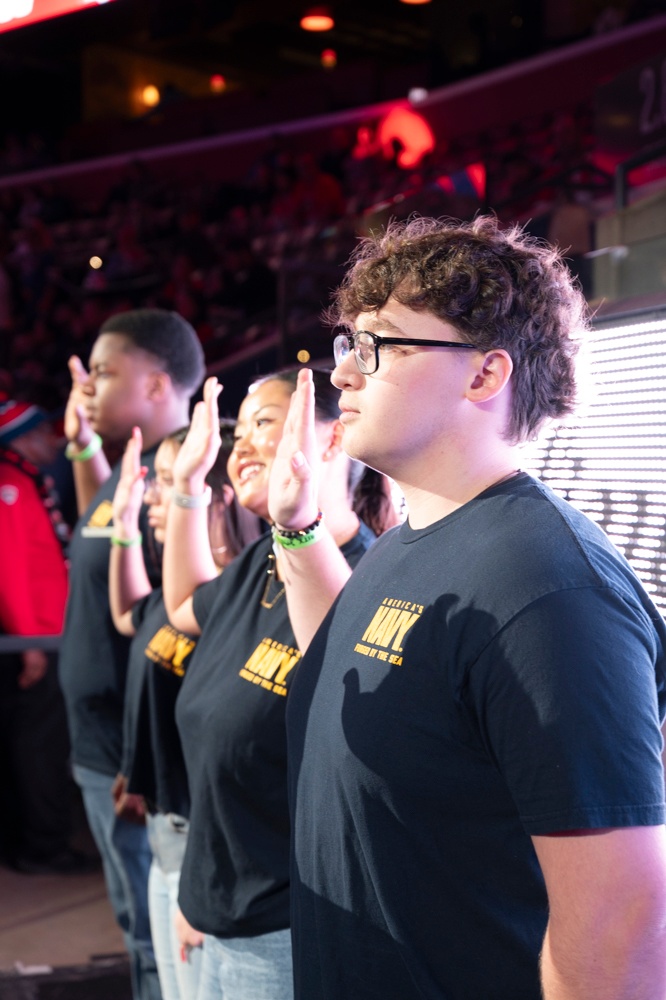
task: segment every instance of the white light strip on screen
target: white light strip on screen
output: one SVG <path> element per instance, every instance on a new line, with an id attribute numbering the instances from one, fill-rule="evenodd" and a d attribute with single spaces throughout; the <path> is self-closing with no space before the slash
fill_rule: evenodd
<path id="1" fill-rule="evenodd" d="M 526 446 L 522 465 L 602 526 L 631 564 L 662 613 L 666 615 L 666 378 L 664 360 L 666 345 L 666 308 L 663 315 L 643 322 L 614 320 L 606 325 L 596 322 L 585 343 L 585 362 L 593 386 L 579 415 L 558 431 L 548 430 L 539 441 Z"/>

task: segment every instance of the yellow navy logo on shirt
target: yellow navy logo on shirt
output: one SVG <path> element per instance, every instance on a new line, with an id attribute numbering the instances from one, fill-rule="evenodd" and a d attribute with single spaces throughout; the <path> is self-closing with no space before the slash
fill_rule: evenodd
<path id="1" fill-rule="evenodd" d="M 111 500 L 104 500 L 95 508 L 87 524 L 92 527 L 104 527 L 111 523 L 113 516 L 113 506 Z"/>
<path id="2" fill-rule="evenodd" d="M 396 665 L 402 664 L 403 643 L 406 634 L 420 617 L 424 609 L 422 605 L 394 598 L 385 598 L 377 610 L 362 637 L 362 641 L 355 644 L 354 650 L 363 655 Z"/>
<path id="3" fill-rule="evenodd" d="M 146 657 L 179 677 L 184 676 L 185 670 L 183 664 L 186 658 L 192 651 L 196 644 L 196 640 L 176 630 L 170 625 L 163 625 L 152 638 L 145 649 Z"/>
<path id="4" fill-rule="evenodd" d="M 244 666 L 238 673 L 241 677 L 269 691 L 283 696 L 287 695 L 286 678 L 301 657 L 300 651 L 294 647 L 265 637 L 259 644 Z"/>

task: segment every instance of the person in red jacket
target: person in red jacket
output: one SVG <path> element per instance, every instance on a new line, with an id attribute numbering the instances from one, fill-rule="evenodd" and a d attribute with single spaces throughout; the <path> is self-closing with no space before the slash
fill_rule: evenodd
<path id="1" fill-rule="evenodd" d="M 69 846 L 74 787 L 69 768 L 69 742 L 65 710 L 57 676 L 57 638 L 18 652 L 3 652 L 0 639 L 0 793 L 4 821 L 0 830 L 2 852 L 9 865 L 27 873 L 67 873 L 88 870 L 97 863 Z M 53 490 L 39 469 L 54 461 L 60 443 L 47 413 L 35 405 L 6 399 L 0 400 L 0 549 L 3 567 L 0 573 L 0 633 L 4 636 L 60 636 L 68 590 L 68 574 L 64 550 L 69 530 L 60 516 Z"/>

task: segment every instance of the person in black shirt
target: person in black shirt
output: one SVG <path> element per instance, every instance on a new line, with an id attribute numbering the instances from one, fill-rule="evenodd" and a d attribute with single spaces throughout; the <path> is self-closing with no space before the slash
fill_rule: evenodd
<path id="1" fill-rule="evenodd" d="M 627 561 L 592 520 L 520 468 L 520 444 L 574 411 L 577 385 L 575 355 L 588 326 L 585 302 L 557 250 L 482 215 L 470 223 L 414 218 L 364 241 L 334 299 L 334 384 L 339 388 L 344 451 L 393 478 L 405 497 L 409 519 L 380 538 L 351 573 L 323 523 L 313 545 L 285 548 L 285 578 L 291 619 L 303 656 L 291 684 L 287 712 L 289 791 L 293 836 L 291 911 L 297 1000 L 423 1000 L 427 998 L 502 1000 L 649 1000 L 666 995 L 666 840 L 661 725 L 666 709 L 666 624 Z M 319 508 L 312 387 L 303 372 L 271 472 L 269 512 L 284 539 L 309 531 Z"/>
<path id="2" fill-rule="evenodd" d="M 175 721 L 175 702 L 196 644 L 196 637 L 174 629 L 168 621 L 161 588 L 151 588 L 139 540 L 139 515 L 144 502 L 148 507 L 148 518 L 156 545 L 163 546 L 167 514 L 173 483 L 173 463 L 188 430 L 187 426 L 163 439 L 155 456 L 155 478 L 145 481 L 147 469 L 141 465 L 141 433 L 136 427 L 123 456 L 120 480 L 113 501 L 116 538 L 126 543 L 112 546 L 109 581 L 110 604 L 115 626 L 121 634 L 133 637 L 130 651 L 125 702 L 122 774 L 124 778 L 123 805 L 130 796 L 139 796 L 146 811 L 148 836 L 153 856 L 149 879 L 149 906 L 152 938 L 164 1000 L 188 1000 L 197 996 L 201 948 L 191 948 L 181 954 L 174 923 L 181 866 L 187 840 L 189 808 L 189 793 L 181 744 Z M 211 553 L 220 572 L 250 542 L 261 533 L 261 521 L 238 505 L 225 469 L 233 444 L 234 420 L 221 421 L 221 449 L 206 479 L 213 493 L 208 519 Z"/>
<path id="3" fill-rule="evenodd" d="M 143 816 L 127 810 L 116 817 L 112 793 L 121 764 L 124 692 L 130 641 L 115 630 L 110 614 L 108 589 L 109 539 L 113 540 L 112 501 L 121 470 L 119 461 L 112 469 L 107 456 L 122 450 L 136 425 L 144 438 L 141 462 L 152 472 L 155 450 L 165 435 L 188 423 L 190 399 L 205 375 L 203 351 L 192 327 L 179 314 L 159 309 L 140 309 L 113 315 L 102 324 L 86 371 L 78 357 L 69 359 L 73 383 L 65 414 L 66 453 L 73 463 L 79 517 L 70 549 L 70 589 L 59 663 L 61 685 L 67 708 L 74 776 L 81 789 L 90 828 L 102 858 L 108 893 L 130 956 L 134 1000 L 157 1000 L 160 992 L 150 934 L 147 901 L 147 883 L 151 857 Z M 144 556 L 152 583 L 159 584 L 161 567 L 151 548 L 147 519 L 143 511 L 140 517 Z"/>

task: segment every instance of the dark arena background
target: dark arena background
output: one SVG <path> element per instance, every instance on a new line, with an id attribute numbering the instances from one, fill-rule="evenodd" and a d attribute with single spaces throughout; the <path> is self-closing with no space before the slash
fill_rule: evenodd
<path id="1" fill-rule="evenodd" d="M 666 608 L 666 0 L 466 0 L 334 0 L 322 6 L 301 0 L 115 0 L 105 3 L 58 0 L 6 0 L 0 8 L 0 393 L 41 405 L 61 421 L 70 386 L 66 359 L 76 353 L 86 362 L 100 324 L 113 312 L 147 305 L 176 309 L 192 323 L 204 348 L 207 369 L 224 383 L 220 412 L 233 417 L 251 379 L 278 367 L 301 363 L 331 368 L 331 332 L 320 319 L 359 239 L 392 220 L 418 214 L 467 219 L 482 211 L 561 246 L 590 306 L 593 325 L 580 350 L 586 374 L 580 411 L 573 420 L 525 448 L 523 464 L 603 527 L 639 574 L 662 614 Z M 0 865 L 0 999 L 131 997 L 123 941 L 111 915 L 101 873 L 64 877 L 20 874 Z M 75 520 L 70 462 L 53 469 L 66 517 Z M 79 843 L 90 849 L 91 838 L 80 809 Z"/>

